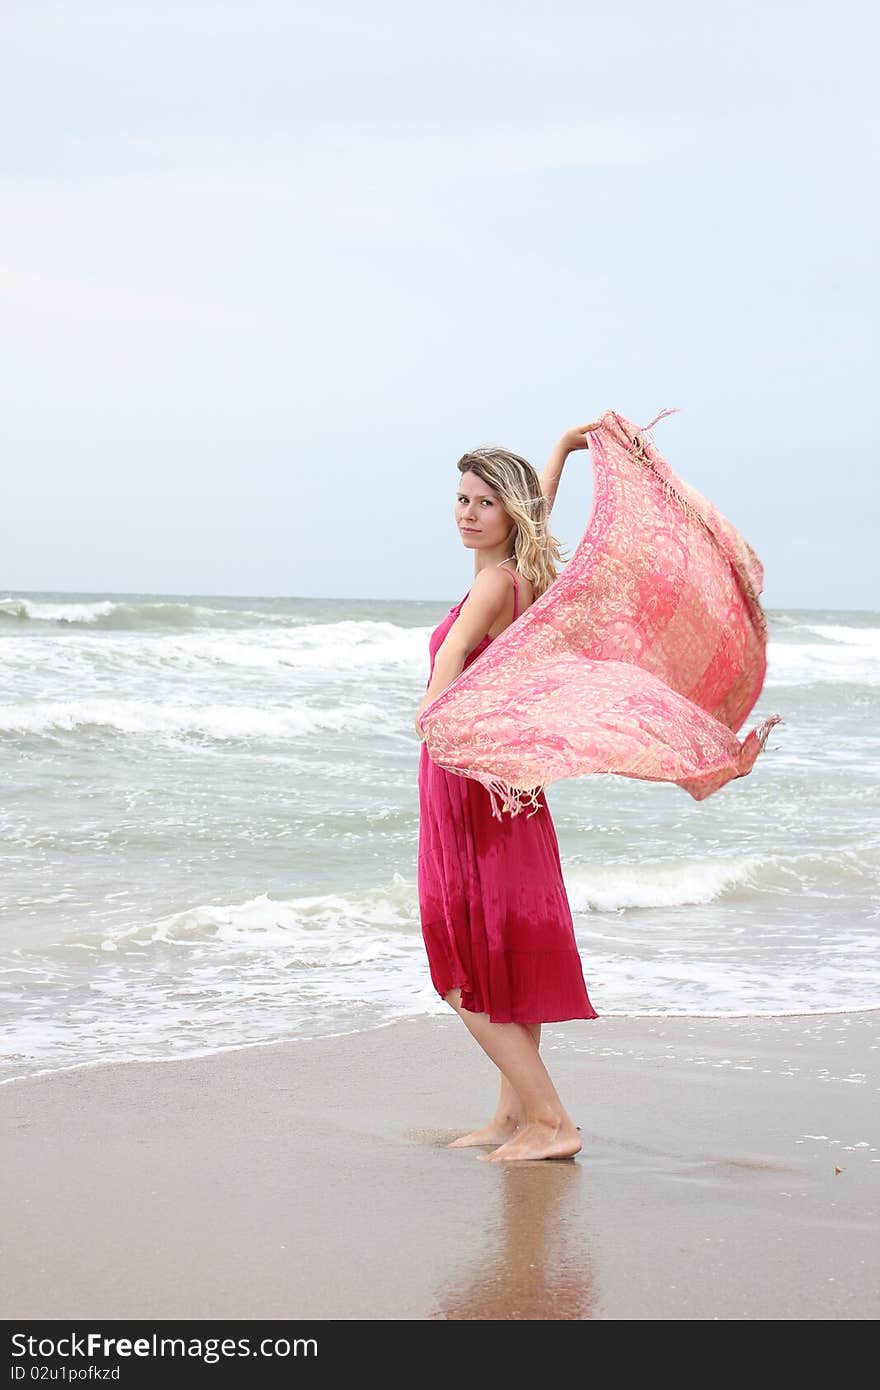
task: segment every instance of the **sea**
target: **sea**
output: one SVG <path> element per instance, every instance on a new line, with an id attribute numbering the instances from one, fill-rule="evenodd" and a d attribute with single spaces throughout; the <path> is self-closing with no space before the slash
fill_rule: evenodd
<path id="1" fill-rule="evenodd" d="M 16 592 L 0 592 L 0 729 L 2 1081 L 111 1061 L 164 1060 L 384 1027 L 404 1018 L 452 1013 L 431 986 L 420 929 L 416 888 L 418 739 L 412 723 L 428 679 L 428 635 L 461 594 L 434 601 Z M 589 995 L 600 1017 L 820 1015 L 880 1008 L 880 614 L 871 611 L 769 610 L 768 676 L 741 736 L 771 712 L 782 715 L 752 771 L 699 804 L 678 787 L 606 775 L 556 782 L 548 790 Z"/>

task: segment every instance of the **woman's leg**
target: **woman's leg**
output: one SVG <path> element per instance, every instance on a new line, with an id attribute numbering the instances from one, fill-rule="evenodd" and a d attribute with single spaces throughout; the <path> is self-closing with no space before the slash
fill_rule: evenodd
<path id="1" fill-rule="evenodd" d="M 500 1092 L 494 1115 L 486 1126 L 466 1134 L 451 1142 L 450 1147 L 462 1147 L 500 1144 L 510 1138 L 525 1121 L 525 1106 L 507 1076 L 501 1071 Z M 540 1048 L 541 1023 L 524 1025 L 532 1038 L 536 1048 Z M 460 998 L 460 991 L 455 990 L 456 1003 L 452 1003 L 451 995 L 445 997 L 463 1018 L 463 1014 L 457 1002 Z"/>
<path id="2" fill-rule="evenodd" d="M 502 1071 L 499 1098 L 494 1117 L 494 1121 L 500 1125 L 512 1125 L 511 1131 L 525 1122 L 525 1107 L 521 1099 L 507 1076 Z M 530 1034 L 538 1050 L 540 1049 L 541 1023 L 522 1025 Z"/>
<path id="3" fill-rule="evenodd" d="M 521 1103 L 524 1114 L 520 1127 L 487 1158 L 509 1159 L 567 1157 L 579 1152 L 581 1143 L 576 1126 L 568 1115 L 540 1056 L 536 1039 L 527 1026 L 517 1023 L 493 1024 L 486 1014 L 471 1013 L 460 1006 L 460 990 L 453 990 L 444 997 L 455 1008 L 476 1040 L 506 1078 Z"/>

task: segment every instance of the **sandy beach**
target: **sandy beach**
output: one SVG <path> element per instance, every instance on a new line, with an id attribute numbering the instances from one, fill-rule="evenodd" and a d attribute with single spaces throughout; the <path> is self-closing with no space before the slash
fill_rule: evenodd
<path id="1" fill-rule="evenodd" d="M 609 1019 L 546 1026 L 542 1051 L 585 1142 L 574 1161 L 479 1163 L 486 1149 L 448 1149 L 448 1140 L 488 1119 L 495 1096 L 494 1069 L 455 1017 L 404 1021 L 368 1033 L 250 1048 L 193 1060 L 99 1065 L 25 1079 L 0 1088 L 6 1159 L 2 1199 L 2 1302 L 5 1318 L 275 1319 L 870 1319 L 880 1314 L 880 1115 L 876 1101 L 880 1011 L 756 1019 Z"/>

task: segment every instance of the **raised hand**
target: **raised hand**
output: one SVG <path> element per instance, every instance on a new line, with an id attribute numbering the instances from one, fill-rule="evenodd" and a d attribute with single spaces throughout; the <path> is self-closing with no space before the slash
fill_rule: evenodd
<path id="1" fill-rule="evenodd" d="M 600 427 L 602 421 L 594 421 L 593 423 L 569 429 L 563 434 L 559 442 L 560 446 L 568 453 L 579 449 L 589 448 L 588 434 Z"/>

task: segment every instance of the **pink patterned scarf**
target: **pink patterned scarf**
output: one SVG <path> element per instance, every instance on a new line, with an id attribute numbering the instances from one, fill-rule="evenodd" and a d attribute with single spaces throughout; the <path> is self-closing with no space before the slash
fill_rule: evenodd
<path id="1" fill-rule="evenodd" d="M 750 771 L 779 715 L 769 716 L 740 743 L 735 735 L 759 698 L 766 672 L 766 622 L 758 597 L 764 583 L 761 561 L 733 525 L 671 469 L 645 433 L 668 409 L 642 428 L 609 410 L 589 438 L 595 485 L 594 505 L 585 534 L 559 578 L 421 713 L 420 720 L 430 758 L 449 772 L 479 780 L 490 792 L 493 813 L 500 819 L 496 793 L 512 816 L 538 802 L 538 794 L 554 780 L 601 772 L 675 783 L 699 800 Z"/>

